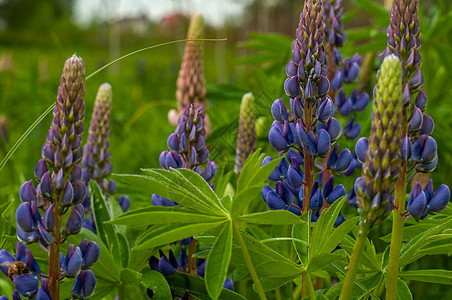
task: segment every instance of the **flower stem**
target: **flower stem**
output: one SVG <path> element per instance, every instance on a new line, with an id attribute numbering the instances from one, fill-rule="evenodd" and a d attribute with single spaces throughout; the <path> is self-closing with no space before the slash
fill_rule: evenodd
<path id="1" fill-rule="evenodd" d="M 350 298 L 359 266 L 360 258 L 362 254 L 366 240 L 367 234 L 370 228 L 370 223 L 368 219 L 364 218 L 361 222 L 361 224 L 352 254 L 343 286 L 341 291 L 340 300 L 346 300 L 350 299 Z"/>
<path id="2" fill-rule="evenodd" d="M 386 299 L 396 299 L 399 263 L 399 259 L 402 242 L 404 223 L 405 219 L 403 215 L 402 215 L 405 210 L 406 179 L 406 175 L 405 171 L 406 165 L 403 161 L 401 170 L 396 186 L 394 203 L 395 207 L 393 211 L 393 221 L 391 243 L 389 256 L 387 286 L 386 295 Z"/>
<path id="3" fill-rule="evenodd" d="M 60 258 L 60 249 L 61 243 L 60 245 L 61 235 L 61 228 L 62 218 L 59 211 L 59 202 L 55 201 L 54 209 L 55 227 L 53 233 L 54 238 L 55 242 L 50 246 L 49 259 L 49 289 L 53 300 L 59 300 L 59 294 L 60 284 L 59 280 Z"/>
<path id="4" fill-rule="evenodd" d="M 241 234 L 237 224 L 233 223 L 233 226 L 236 237 L 241 249 L 247 266 L 249 270 L 251 276 L 258 292 L 259 296 L 261 300 L 267 299 L 263 288 L 261 282 L 260 282 L 256 271 L 254 267 L 249 253 L 246 245 Z"/>
<path id="5" fill-rule="evenodd" d="M 196 251 L 196 245 L 197 241 L 193 238 L 189 245 L 189 251 L 188 255 L 189 263 L 189 274 L 194 275 L 195 275 L 195 257 L 193 257 Z"/>
<path id="6" fill-rule="evenodd" d="M 303 277 L 304 281 L 303 284 L 308 291 L 308 292 L 310 299 L 310 300 L 314 300 L 316 299 L 315 292 L 312 282 L 309 272 L 306 271 L 302 274 L 304 275 Z"/>

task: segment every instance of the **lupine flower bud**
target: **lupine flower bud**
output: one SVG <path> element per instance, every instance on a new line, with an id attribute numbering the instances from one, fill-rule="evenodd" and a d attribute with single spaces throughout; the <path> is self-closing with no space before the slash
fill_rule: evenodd
<path id="1" fill-rule="evenodd" d="M 355 139 L 359 134 L 361 129 L 360 123 L 358 122 L 354 123 L 355 116 L 352 116 L 345 126 L 343 131 L 343 135 L 347 138 L 351 140 Z"/>
<path id="2" fill-rule="evenodd" d="M 223 288 L 233 291 L 233 280 L 231 278 L 227 278 L 224 283 L 223 286 Z"/>
<path id="3" fill-rule="evenodd" d="M 398 167 L 400 159 L 401 128 L 400 127 L 402 90 L 400 60 L 395 56 L 391 55 L 386 57 L 380 69 L 376 93 L 376 98 L 373 104 L 373 113 L 371 133 L 366 160 L 363 166 L 363 179 L 355 184 L 358 196 L 359 205 L 372 224 L 378 224 L 383 221 L 386 216 L 389 212 L 387 209 L 399 171 Z"/>
<path id="4" fill-rule="evenodd" d="M 88 243 L 87 239 L 84 239 L 79 246 L 80 249 L 83 257 L 82 269 L 86 270 L 96 263 L 100 255 L 100 249 L 99 245 L 95 242 L 93 241 L 89 241 Z"/>
<path id="5" fill-rule="evenodd" d="M 48 281 L 47 279 L 42 277 L 41 280 L 41 288 L 40 286 L 36 295 L 36 300 L 52 300 L 52 298 L 49 290 Z"/>
<path id="6" fill-rule="evenodd" d="M 450 190 L 448 186 L 444 184 L 442 184 L 433 195 L 427 206 L 427 210 L 433 212 L 439 212 L 443 211 L 446 207 L 450 199 Z"/>
<path id="7" fill-rule="evenodd" d="M 327 161 L 327 167 L 332 170 L 339 173 L 343 173 L 344 172 L 349 168 L 352 161 L 352 155 L 349 149 L 344 149 L 339 156 L 338 151 L 338 145 L 336 145 L 334 149 L 332 151 Z"/>
<path id="8" fill-rule="evenodd" d="M 319 122 L 317 125 L 317 130 L 323 129 L 327 131 L 330 136 L 332 144 L 334 142 L 340 137 L 341 133 L 341 126 L 339 121 L 333 117 L 332 117 L 325 123 Z"/>
<path id="9" fill-rule="evenodd" d="M 13 280 L 14 284 L 15 287 L 22 296 L 26 297 L 30 297 L 34 295 L 37 291 L 38 289 L 39 283 L 38 279 L 34 276 L 30 274 L 22 274 L 20 275 L 15 275 Z"/>
<path id="10" fill-rule="evenodd" d="M 323 6 L 324 11 L 323 12 L 325 28 L 325 35 L 328 39 L 328 43 L 337 47 L 342 47 L 346 40 L 346 35 L 344 30 L 343 32 L 343 24 L 342 20 L 343 16 L 343 5 L 342 0 L 323 0 L 324 8 Z M 338 60 L 341 61 L 342 59 Z"/>
<path id="11" fill-rule="evenodd" d="M 127 212 L 129 210 L 131 203 L 131 201 L 129 197 L 125 195 L 120 195 L 118 199 L 118 202 L 123 212 Z"/>
<path id="12" fill-rule="evenodd" d="M 71 277 L 73 277 L 77 275 L 80 271 L 82 267 L 83 262 L 83 258 L 82 253 L 79 247 L 75 247 L 75 249 L 73 244 L 71 244 L 68 250 L 66 258 L 65 272 L 66 276 Z"/>
<path id="13" fill-rule="evenodd" d="M 36 195 L 36 191 L 33 185 L 32 180 L 28 180 L 30 181 L 26 181 L 20 188 L 19 192 L 19 196 L 23 203 L 24 202 L 30 202 L 35 201 L 37 200 Z"/>
<path id="14" fill-rule="evenodd" d="M 77 234 L 81 230 L 85 216 L 85 210 L 82 204 L 78 204 L 73 207 L 72 206 L 72 211 L 69 217 L 66 222 L 66 226 L 65 227 L 67 236 L 68 235 Z"/>
<path id="15" fill-rule="evenodd" d="M 254 96 L 250 93 L 248 93 L 243 96 L 240 108 L 239 125 L 237 140 L 237 145 L 235 163 L 235 170 L 236 174 L 239 174 L 246 160 L 256 149 L 256 132 L 255 125 L 254 102 Z M 282 108 L 281 105 L 275 105 L 276 100 L 272 106 L 272 115 L 273 113 L 273 106 L 275 106 L 275 114 L 283 121 L 288 119 L 288 112 L 286 108 Z"/>
<path id="16" fill-rule="evenodd" d="M 201 41 L 187 41 L 183 58 L 176 85 L 177 85 L 176 95 L 178 106 L 178 113 L 170 112 L 169 117 L 169 121 L 173 126 L 177 126 L 177 118 L 188 104 L 193 104 L 195 109 L 201 106 L 206 107 L 207 101 L 205 97 L 206 93 L 205 86 L 205 82 L 202 57 L 203 45 Z M 204 20 L 202 16 L 198 14 L 196 14 L 191 17 L 187 38 L 190 39 L 198 39 L 203 38 L 204 33 Z M 206 117 L 207 127 L 209 132 L 209 124 L 208 117 Z"/>
<path id="17" fill-rule="evenodd" d="M 81 271 L 75 279 L 73 287 L 71 291 L 72 295 L 73 298 L 78 299 L 83 299 L 87 298 L 93 294 L 96 284 L 96 279 L 93 272 L 91 270 L 87 270 L 85 271 Z"/>

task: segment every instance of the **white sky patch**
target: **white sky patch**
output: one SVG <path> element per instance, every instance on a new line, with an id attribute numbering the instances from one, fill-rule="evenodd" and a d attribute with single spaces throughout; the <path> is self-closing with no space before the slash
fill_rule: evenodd
<path id="1" fill-rule="evenodd" d="M 144 14 L 154 21 L 158 21 L 166 15 L 177 13 L 182 13 L 190 15 L 197 12 L 202 14 L 205 18 L 207 22 L 213 25 L 221 25 L 230 18 L 240 17 L 244 14 L 244 9 L 250 0 L 77 0 L 75 4 L 75 18 L 77 23 L 81 25 L 85 25 L 96 19 L 105 20 L 112 20 L 127 17 L 137 16 Z"/>

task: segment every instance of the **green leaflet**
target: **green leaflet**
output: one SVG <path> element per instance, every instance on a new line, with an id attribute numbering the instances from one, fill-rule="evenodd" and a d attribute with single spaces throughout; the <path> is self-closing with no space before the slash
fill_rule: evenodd
<path id="1" fill-rule="evenodd" d="M 140 226 L 159 224 L 165 224 L 188 223 L 196 221 L 200 223 L 217 222 L 225 220 L 225 217 L 202 214 L 194 210 L 180 206 L 167 207 L 154 206 L 150 206 L 142 208 L 136 210 L 127 212 L 106 223 Z"/>
<path id="2" fill-rule="evenodd" d="M 259 212 L 240 216 L 237 220 L 242 221 L 249 223 L 259 224 L 276 225 L 286 225 L 297 224 L 302 223 L 301 219 L 294 214 L 288 211 L 284 210 L 272 210 L 274 211 Z"/>
<path id="3" fill-rule="evenodd" d="M 399 272 L 399 276 L 405 280 L 410 280 L 426 282 L 452 285 L 452 271 L 439 269 L 429 269 L 427 270 L 423 270 L 403 271 Z"/>
<path id="4" fill-rule="evenodd" d="M 396 293 L 397 299 L 404 300 L 408 300 L 413 299 L 412 293 L 411 292 L 408 286 L 402 279 L 398 278 L 397 281 L 397 295 Z"/>
<path id="5" fill-rule="evenodd" d="M 159 300 L 163 300 L 172 299 L 171 292 L 167 281 L 163 275 L 160 272 L 152 270 L 147 270 L 142 276 L 139 282 L 145 287 L 151 289 L 154 293 L 154 299 Z"/>
<path id="6" fill-rule="evenodd" d="M 233 234 L 232 227 L 232 222 L 227 222 L 224 226 L 221 232 L 217 238 L 208 254 L 205 275 L 206 287 L 209 295 L 214 299 L 218 299 L 221 292 L 223 284 L 226 279 L 230 260 L 231 259 L 232 245 Z"/>
<path id="7" fill-rule="evenodd" d="M 116 229 L 113 224 L 103 224 L 111 219 L 107 204 L 105 199 L 98 184 L 92 181 L 90 183 L 91 199 L 94 217 L 95 222 L 98 235 L 102 240 L 112 254 L 116 261 L 121 261 L 121 254 L 120 252 Z"/>

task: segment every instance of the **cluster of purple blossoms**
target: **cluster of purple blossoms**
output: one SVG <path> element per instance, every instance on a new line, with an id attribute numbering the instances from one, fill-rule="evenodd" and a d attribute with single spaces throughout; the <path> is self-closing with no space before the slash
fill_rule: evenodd
<path id="1" fill-rule="evenodd" d="M 34 174 L 38 183 L 36 189 L 32 180 L 27 181 L 20 187 L 19 196 L 22 202 L 16 210 L 17 234 L 19 241 L 17 251 L 17 261 L 25 262 L 22 253 L 25 253 L 27 269 L 34 272 L 38 270 L 28 249 L 24 249 L 21 243 L 26 244 L 37 243 L 49 253 L 49 275 L 33 273 L 49 280 L 41 283 L 42 293 L 48 294 L 49 298 L 40 299 L 51 299 L 50 294 L 58 293 L 60 281 L 66 277 L 74 277 L 81 273 L 88 274 L 85 281 L 79 281 L 80 288 L 74 283 L 73 293 L 74 297 L 89 297 L 94 290 L 95 278 L 91 271 L 83 271 L 96 262 L 99 255 L 99 246 L 94 242 L 85 241 L 78 247 L 71 245 L 75 252 L 68 251 L 66 258 L 60 252 L 60 246 L 65 242 L 67 237 L 80 232 L 85 218 L 85 209 L 81 203 L 84 199 L 87 192 L 82 179 L 82 172 L 80 164 L 83 154 L 81 144 L 81 136 L 83 132 L 85 66 L 82 59 L 74 55 L 65 62 L 62 75 L 51 126 L 47 134 L 47 138 L 42 150 L 42 159 L 37 163 Z M 38 279 L 27 272 L 26 276 L 18 276 L 14 275 L 12 279 L 19 293 L 30 298 L 38 292 Z M 13 261 L 7 254 L 2 262 Z M 64 261 L 68 261 L 67 268 L 61 268 Z M 91 285 L 94 281 L 93 289 L 86 289 L 87 285 Z M 67 219 L 63 216 L 70 211 L 70 215 Z M 83 294 L 80 289 L 89 292 Z M 44 214 L 41 218 L 40 208 Z"/>
<path id="2" fill-rule="evenodd" d="M 170 276 L 177 272 L 184 273 L 189 273 L 189 261 L 186 250 L 182 245 L 180 254 L 177 260 L 172 249 L 169 249 L 168 258 L 160 249 L 159 251 L 160 259 L 154 256 L 150 257 L 149 264 L 151 269 L 159 272 L 165 276 Z M 206 260 L 204 259 L 198 259 L 196 265 L 197 267 L 196 272 L 198 276 L 204 278 L 205 274 Z M 222 287 L 233 291 L 233 282 L 231 278 L 227 278 L 224 283 Z M 148 294 L 150 293 L 148 290 Z"/>
<path id="3" fill-rule="evenodd" d="M 286 66 L 287 78 L 283 87 L 290 100 L 291 112 L 287 109 L 282 99 L 275 100 L 271 107 L 271 111 L 274 121 L 268 135 L 269 141 L 273 148 L 280 152 L 281 161 L 270 176 L 269 181 L 275 182 L 275 189 L 267 185 L 262 191 L 262 195 L 270 209 L 286 209 L 298 215 L 303 211 L 312 210 L 314 222 L 319 215 L 322 207 L 327 206 L 345 194 L 345 188 L 341 185 L 334 187 L 333 176 L 329 177 L 322 190 L 322 175 L 318 180 L 314 180 L 313 170 L 316 165 L 322 172 L 328 169 L 335 173 L 343 173 L 348 169 L 352 160 L 352 154 L 347 148 L 339 154 L 338 145 L 333 146 L 341 134 L 341 126 L 339 121 L 333 117 L 335 112 L 335 107 L 331 98 L 327 95 L 330 87 L 323 43 L 324 33 L 324 23 L 322 15 L 322 1 L 306 1 L 297 32 L 297 37 L 292 46 L 292 59 Z M 322 158 L 325 163 L 325 167 L 319 163 L 315 158 Z M 269 157 L 264 159 L 263 164 L 267 163 L 273 159 Z"/>
<path id="4" fill-rule="evenodd" d="M 183 111 L 182 115 L 179 117 L 177 126 L 175 132 L 168 137 L 167 144 L 170 150 L 166 150 L 161 153 L 159 160 L 161 167 L 166 170 L 182 168 L 192 170 L 199 174 L 213 189 L 213 184 L 209 182 L 216 176 L 217 165 L 209 159 L 209 152 L 206 146 L 204 121 L 205 115 L 202 105 L 196 109 L 193 104 L 188 104 Z M 152 203 L 156 206 L 174 206 L 178 204 L 170 200 L 154 194 L 152 196 Z M 200 168 L 204 165 L 204 170 Z"/>

